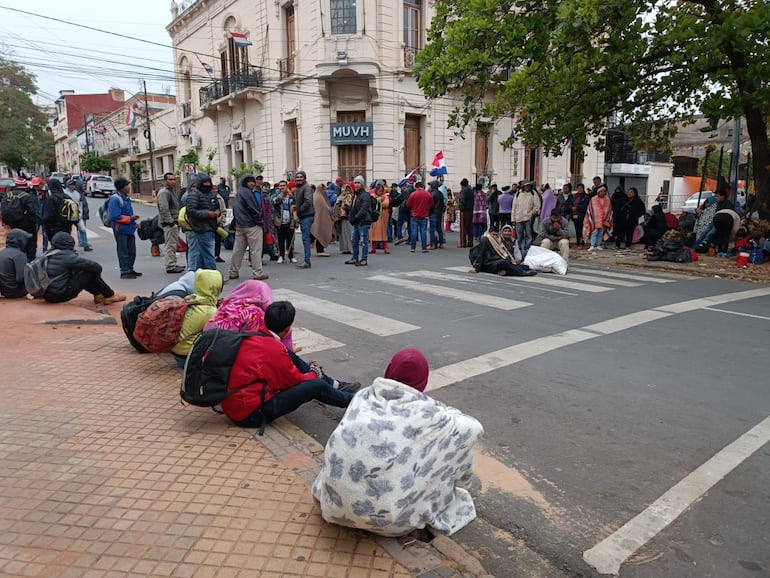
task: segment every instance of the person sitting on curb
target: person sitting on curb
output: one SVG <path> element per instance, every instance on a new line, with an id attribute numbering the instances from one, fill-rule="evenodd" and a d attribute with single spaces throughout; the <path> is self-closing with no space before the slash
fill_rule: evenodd
<path id="1" fill-rule="evenodd" d="M 394 356 L 383 375 L 356 395 L 326 444 L 322 468 L 312 486 L 312 494 L 320 505 L 322 517 L 328 522 L 393 537 L 404 535 L 427 526 L 440 533 L 450 535 L 469 524 L 477 515 L 470 492 L 458 485 L 467 485 L 471 481 L 474 444 L 484 433 L 482 425 L 475 419 L 424 394 L 429 375 L 429 365 L 423 354 L 415 349 L 404 349 Z"/>
<path id="2" fill-rule="evenodd" d="M 553 209 L 548 220 L 544 221 L 542 230 L 536 238 L 533 244 L 546 249 L 558 249 L 561 256 L 565 261 L 569 260 L 570 251 L 569 244 L 569 227 L 567 219 L 563 217 L 558 209 Z"/>
<path id="3" fill-rule="evenodd" d="M 355 392 L 361 387 L 360 383 L 341 382 L 323 373 L 322 368 L 313 361 L 308 363 L 286 348 L 281 342 L 291 329 L 297 311 L 289 301 L 279 301 L 271 304 L 265 309 L 264 326 L 259 331 L 264 334 L 245 338 L 242 342 L 230 375 L 228 390 L 240 389 L 221 402 L 223 413 L 240 427 L 257 428 L 293 411 L 305 403 L 315 399 L 327 405 L 344 408 L 348 406 Z"/>
<path id="4" fill-rule="evenodd" d="M 512 236 L 513 230 L 511 226 L 507 225 L 503 227 L 503 239 L 501 240 L 498 232 L 493 230 L 483 234 L 478 244 L 471 249 L 470 253 L 471 263 L 473 267 L 469 272 L 474 273 L 482 272 L 496 274 L 503 276 L 532 276 L 538 273 L 516 259 L 511 251 L 514 247 Z"/>
<path id="5" fill-rule="evenodd" d="M 87 291 L 93 295 L 94 303 L 108 305 L 126 300 L 126 296 L 114 292 L 101 276 L 102 266 L 95 261 L 80 256 L 75 249 L 75 242 L 71 234 L 59 231 L 51 239 L 51 249 L 48 253 L 46 272 L 51 281 L 43 296 L 47 302 L 56 303 L 66 302 L 74 298 L 83 290 Z"/>
<path id="6" fill-rule="evenodd" d="M 194 283 L 195 293 L 185 298 L 192 304 L 187 308 L 177 344 L 171 351 L 177 360 L 177 364 L 182 367 L 195 339 L 202 332 L 207 321 L 216 313 L 216 309 L 223 286 L 223 276 L 218 270 L 206 269 L 198 269 L 194 274 Z"/>
<path id="7" fill-rule="evenodd" d="M 0 251 L 0 294 L 6 298 L 21 298 L 26 296 L 27 292 L 24 280 L 24 273 L 27 260 L 26 249 L 33 235 L 21 229 L 11 229 L 6 235 L 6 248 Z"/>

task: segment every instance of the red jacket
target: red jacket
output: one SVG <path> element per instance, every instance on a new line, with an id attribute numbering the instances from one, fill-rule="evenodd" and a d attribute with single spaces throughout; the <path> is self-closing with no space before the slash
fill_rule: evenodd
<path id="1" fill-rule="evenodd" d="M 433 206 L 434 202 L 431 194 L 426 189 L 417 188 L 412 193 L 407 200 L 407 206 L 411 211 L 411 216 L 417 218 L 428 218 L 430 210 Z"/>
<path id="2" fill-rule="evenodd" d="M 259 336 L 247 337 L 242 342 L 231 371 L 228 386 L 228 391 L 245 384 L 253 383 L 258 379 L 264 379 L 267 384 L 265 402 L 281 391 L 305 381 L 318 378 L 314 372 L 302 374 L 293 363 L 284 346 L 271 335 L 266 329 L 262 328 L 262 332 L 267 333 L 267 337 Z M 259 382 L 247 387 L 225 399 L 221 405 L 225 415 L 235 421 L 241 421 L 260 408 L 263 384 Z"/>

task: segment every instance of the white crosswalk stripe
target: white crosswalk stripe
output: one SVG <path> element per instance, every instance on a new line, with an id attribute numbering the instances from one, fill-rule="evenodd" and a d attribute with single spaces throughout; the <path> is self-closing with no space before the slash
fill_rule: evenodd
<path id="1" fill-rule="evenodd" d="M 629 281 L 605 276 L 603 273 L 595 277 L 594 276 L 586 275 L 570 272 L 568 275 L 569 279 L 574 280 L 592 282 L 599 282 L 604 284 L 625 287 L 637 287 L 643 284 L 640 282 Z"/>
<path id="2" fill-rule="evenodd" d="M 488 295 L 478 292 L 470 291 L 444 286 L 414 281 L 406 279 L 401 276 L 377 275 L 367 278 L 371 280 L 394 285 L 410 290 L 452 299 L 456 299 L 467 302 L 508 311 L 532 305 L 532 303 L 514 300 L 492 295 Z M 417 271 L 408 273 L 409 276 L 430 277 L 430 272 Z"/>
<path id="3" fill-rule="evenodd" d="M 286 289 L 278 289 L 273 291 L 275 300 L 289 300 L 297 309 L 344 324 L 357 329 L 380 336 L 389 336 L 421 329 L 418 326 L 398 321 L 394 319 L 377 315 L 369 312 L 344 305 Z"/>
<path id="4" fill-rule="evenodd" d="M 308 329 L 300 327 L 293 327 L 292 334 L 295 350 L 303 355 L 343 347 L 345 344 Z"/>
<path id="5" fill-rule="evenodd" d="M 691 278 L 684 276 L 668 277 L 660 275 L 653 276 L 637 273 L 622 273 L 579 266 L 574 266 L 570 265 L 569 272 L 586 273 L 597 273 L 604 277 L 610 277 L 622 279 L 629 279 L 634 281 L 638 281 L 662 284 L 674 282 L 678 280 Z"/>
<path id="6" fill-rule="evenodd" d="M 532 277 L 516 277 L 515 279 L 521 283 L 539 285 L 539 284 L 587 292 L 598 293 L 612 290 L 611 287 L 574 282 L 569 281 L 569 275 L 563 276 L 544 274 L 540 274 Z M 447 270 L 459 271 L 463 271 L 467 272 L 468 267 L 448 267 Z"/>

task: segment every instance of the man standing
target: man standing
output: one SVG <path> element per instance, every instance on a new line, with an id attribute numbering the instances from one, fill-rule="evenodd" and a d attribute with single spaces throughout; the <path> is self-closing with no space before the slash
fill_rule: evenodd
<path id="1" fill-rule="evenodd" d="M 216 270 L 216 263 L 214 253 L 214 236 L 218 226 L 216 221 L 220 215 L 220 206 L 215 194 L 213 184 L 210 175 L 201 172 L 197 174 L 195 187 L 187 192 L 185 200 L 186 215 L 192 229 L 187 233 L 188 249 L 188 270 L 195 271 L 199 269 L 207 269 Z"/>
<path id="2" fill-rule="evenodd" d="M 533 183 L 529 181 L 522 184 L 522 189 L 517 192 L 514 198 L 512 213 L 512 222 L 515 224 L 518 243 L 520 249 L 524 254 L 528 250 L 532 243 L 533 237 L 532 218 L 538 214 L 540 209 L 539 195 L 533 189 Z"/>
<path id="3" fill-rule="evenodd" d="M 230 264 L 229 279 L 235 279 L 239 278 L 239 273 L 246 247 L 249 248 L 253 279 L 258 280 L 265 280 L 269 278 L 262 270 L 262 253 L 264 232 L 266 227 L 262 201 L 265 194 L 261 190 L 261 182 L 257 183 L 257 179 L 261 180 L 261 176 L 256 178 L 252 175 L 248 174 L 243 176 L 234 201 L 234 219 L 236 228 L 233 252 Z"/>
<path id="4" fill-rule="evenodd" d="M 220 182 L 217 188 L 217 193 L 221 196 L 225 203 L 226 208 L 230 206 L 229 202 L 231 191 L 230 187 L 227 185 L 225 177 L 220 177 Z"/>
<path id="5" fill-rule="evenodd" d="M 67 188 L 66 193 L 78 206 L 78 221 L 76 226 L 79 246 L 85 251 L 92 251 L 92 247 L 89 245 L 85 223 L 88 218 L 87 201 L 81 189 L 85 187 L 85 181 L 70 179 L 67 183 Z"/>
<path id="6" fill-rule="evenodd" d="M 159 222 L 163 230 L 165 243 L 164 248 L 165 271 L 170 274 L 178 274 L 185 270 L 185 267 L 179 266 L 176 257 L 179 235 L 178 218 L 180 206 L 180 201 L 174 189 L 176 182 L 176 176 L 168 171 L 164 176 L 163 185 L 157 193 L 157 206 L 159 217 Z"/>
<path id="7" fill-rule="evenodd" d="M 566 218 L 562 217 L 559 209 L 552 209 L 548 220 L 543 222 L 543 226 L 542 230 L 538 235 L 533 244 L 538 245 L 546 249 L 552 249 L 557 248 L 561 256 L 565 261 L 569 260 L 570 251 L 569 246 L 568 222 Z"/>
<path id="8" fill-rule="evenodd" d="M 411 228 L 411 213 L 406 202 L 415 189 L 414 186 L 415 177 L 408 177 L 406 187 L 402 188 L 402 193 L 399 197 L 398 203 L 393 206 L 398 207 L 398 213 L 396 227 L 396 240 L 395 244 L 398 245 L 409 241 L 409 236 Z M 403 237 L 404 225 L 406 225 L 406 238 Z"/>
<path id="9" fill-rule="evenodd" d="M 122 177 L 115 180 L 116 193 L 108 200 L 108 209 L 116 244 L 121 279 L 134 279 L 142 275 L 134 270 L 136 254 L 135 233 L 136 229 L 136 222 L 140 217 L 134 214 L 129 196 L 130 190 L 130 182 Z M 53 236 L 51 239 L 53 244 Z"/>
<path id="10" fill-rule="evenodd" d="M 13 229 L 20 229 L 30 234 L 25 240 L 24 251 L 29 262 L 36 257 L 36 224 L 38 209 L 37 196 L 28 192 L 28 184 L 25 178 L 16 178 L 12 188 L 6 192 L 2 200 L 2 219 L 4 224 Z"/>
<path id="11" fill-rule="evenodd" d="M 365 182 L 363 176 L 359 175 L 354 178 L 354 200 L 348 216 L 349 222 L 353 226 L 352 241 L 353 257 L 344 263 L 359 266 L 368 266 L 369 229 L 372 221 L 372 199 L 369 193 L 365 188 Z M 361 258 L 359 261 L 359 244 L 361 244 Z"/>
<path id="12" fill-rule="evenodd" d="M 424 184 L 420 182 L 414 192 L 411 194 L 406 202 L 407 206 L 411 212 L 411 224 L 410 239 L 411 247 L 410 252 L 415 253 L 418 234 L 420 238 L 423 253 L 427 253 L 427 224 L 431 208 L 435 205 L 433 198 L 429 192 L 425 190 Z"/>
<path id="13" fill-rule="evenodd" d="M 42 219 L 45 232 L 49 242 L 57 232 L 64 232 L 71 235 L 72 223 L 64 219 L 61 214 L 62 207 L 66 199 L 68 198 L 63 189 L 62 183 L 58 179 L 50 178 L 48 184 L 50 194 L 45 201 L 45 205 L 42 211 Z"/>
<path id="14" fill-rule="evenodd" d="M 47 252 L 49 241 L 44 224 L 44 213 L 46 206 L 49 191 L 45 190 L 42 178 L 38 177 L 33 177 L 30 182 L 32 188 L 31 193 L 37 195 L 37 211 L 35 240 L 37 237 L 37 231 L 42 230 L 42 248 L 43 252 Z"/>
<path id="15" fill-rule="evenodd" d="M 467 178 L 463 178 L 460 183 L 461 187 L 458 206 L 460 213 L 460 243 L 459 248 L 469 248 L 473 246 L 473 216 L 474 194 L 470 186 Z"/>
<path id="16" fill-rule="evenodd" d="M 303 269 L 307 269 L 311 267 L 310 257 L 311 251 L 310 243 L 311 227 L 314 220 L 314 212 L 313 193 L 311 187 L 308 183 L 305 171 L 299 170 L 296 174 L 297 190 L 295 194 L 295 203 L 301 231 L 304 253 L 304 262 L 297 265 L 297 268 Z"/>

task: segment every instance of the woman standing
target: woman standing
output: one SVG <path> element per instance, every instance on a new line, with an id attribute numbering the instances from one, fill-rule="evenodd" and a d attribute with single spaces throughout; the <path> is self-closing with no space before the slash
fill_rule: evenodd
<path id="1" fill-rule="evenodd" d="M 447 193 L 446 210 L 445 217 L 445 232 L 451 232 L 451 225 L 456 222 L 457 203 L 454 195 L 451 190 L 448 190 Z"/>
<path id="2" fill-rule="evenodd" d="M 334 219 L 338 222 L 340 227 L 339 244 L 340 253 L 352 255 L 352 226 L 348 219 L 349 212 L 352 206 L 354 197 L 352 184 L 348 181 L 344 186 L 336 201 L 334 211 Z"/>
<path id="3" fill-rule="evenodd" d="M 716 192 L 716 212 L 714 216 L 713 223 L 716 233 L 717 256 L 722 257 L 729 257 L 729 246 L 731 241 L 734 240 L 736 232 L 740 226 L 740 217 L 734 209 L 733 203 L 727 199 L 726 192 L 724 190 Z"/>
<path id="4" fill-rule="evenodd" d="M 621 216 L 619 220 L 620 228 L 616 236 L 616 248 L 621 249 L 621 240 L 625 239 L 625 245 L 624 250 L 630 250 L 633 240 L 633 236 L 640 219 L 646 212 L 646 208 L 643 201 L 639 198 L 637 189 L 634 187 L 630 187 L 627 192 L 627 200 L 620 208 Z"/>
<path id="5" fill-rule="evenodd" d="M 320 184 L 313 193 L 313 202 L 315 214 L 313 222 L 311 226 L 311 234 L 315 241 L 317 256 L 322 257 L 327 257 L 331 256 L 325 250 L 331 241 L 333 228 L 332 211 L 329 199 L 326 193 L 325 186 Z"/>
<path id="6" fill-rule="evenodd" d="M 578 247 L 585 247 L 585 240 L 583 236 L 583 227 L 589 200 L 583 183 L 579 183 L 576 188 L 577 189 L 573 196 L 573 201 L 571 209 L 572 218 L 576 233 L 576 239 Z"/>
<path id="7" fill-rule="evenodd" d="M 474 242 L 477 242 L 485 231 L 487 223 L 487 198 L 480 184 L 476 184 L 473 193 L 473 210 L 472 214 L 473 232 L 473 238 Z"/>
<path id="8" fill-rule="evenodd" d="M 586 229 L 586 234 L 589 234 L 590 244 L 589 251 L 602 250 L 602 244 L 609 236 L 608 232 L 611 228 L 613 223 L 613 218 L 612 205 L 610 199 L 607 195 L 607 187 L 603 185 L 597 189 L 597 193 L 589 202 L 585 221 Z"/>
<path id="9" fill-rule="evenodd" d="M 387 241 L 387 230 L 389 217 L 390 197 L 384 186 L 383 182 L 378 180 L 375 186 L 374 192 L 370 194 L 381 202 L 381 211 L 378 220 L 372 223 L 370 229 L 370 238 L 371 244 L 370 253 L 376 253 L 377 244 L 382 243 L 384 253 L 390 254 Z"/>

